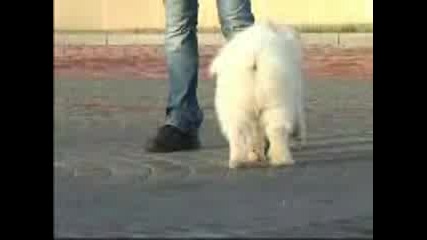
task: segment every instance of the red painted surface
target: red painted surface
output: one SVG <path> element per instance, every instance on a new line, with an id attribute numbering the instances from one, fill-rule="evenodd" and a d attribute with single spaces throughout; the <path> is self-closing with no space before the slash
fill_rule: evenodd
<path id="1" fill-rule="evenodd" d="M 59 77 L 66 77 L 74 79 L 126 79 L 159 80 L 167 78 L 163 46 L 139 46 L 54 46 L 54 52 L 55 56 L 54 61 L 54 67 L 55 75 Z M 342 48 L 309 46 L 304 49 L 304 70 L 308 79 L 341 79 L 364 80 L 372 80 L 373 68 L 373 48 Z M 204 46 L 200 48 L 200 79 L 209 79 L 207 76 L 207 67 L 211 59 L 218 49 L 218 46 Z"/>

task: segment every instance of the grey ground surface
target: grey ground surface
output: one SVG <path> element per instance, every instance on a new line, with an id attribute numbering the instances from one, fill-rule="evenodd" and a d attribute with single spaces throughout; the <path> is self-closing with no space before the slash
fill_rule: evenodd
<path id="1" fill-rule="evenodd" d="M 201 151 L 166 154 L 146 154 L 142 148 L 145 141 L 162 122 L 168 81 L 133 81 L 129 80 L 95 81 L 56 79 L 55 84 L 55 142 L 54 229 L 56 237 L 152 237 L 168 236 L 189 237 L 373 237 L 373 92 L 372 81 L 308 81 L 308 110 L 309 138 L 307 147 L 293 154 L 297 164 L 291 168 L 273 169 L 227 170 L 228 148 L 218 129 L 213 110 L 214 81 L 201 81 L 199 94 L 205 114 L 205 120 L 201 134 L 204 147 Z"/>

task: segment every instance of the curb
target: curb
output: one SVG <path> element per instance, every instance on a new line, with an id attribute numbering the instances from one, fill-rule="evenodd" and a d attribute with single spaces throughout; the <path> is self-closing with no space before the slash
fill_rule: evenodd
<path id="1" fill-rule="evenodd" d="M 110 33 L 106 32 L 96 33 L 62 33 L 54 32 L 54 46 L 61 46 L 86 45 L 109 46 L 142 45 L 163 45 L 163 34 L 159 33 Z M 301 38 L 304 45 L 316 45 L 338 47 L 373 47 L 373 33 L 302 33 Z M 221 34 L 217 33 L 199 33 L 198 36 L 200 45 L 219 45 L 225 42 Z"/>

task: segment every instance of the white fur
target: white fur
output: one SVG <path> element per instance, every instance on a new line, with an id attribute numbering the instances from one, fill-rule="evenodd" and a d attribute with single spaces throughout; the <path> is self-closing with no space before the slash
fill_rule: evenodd
<path id="1" fill-rule="evenodd" d="M 300 144 L 305 143 L 306 133 L 306 122 L 304 108 L 304 92 L 302 68 L 302 52 L 299 38 L 296 32 L 290 27 L 279 28 L 269 22 L 257 23 L 238 34 L 222 48 L 211 64 L 209 73 L 216 78 L 215 108 L 218 120 L 223 134 L 229 144 L 229 167 L 234 168 L 243 166 L 264 165 L 268 163 L 273 166 L 290 165 L 294 163 L 290 147 L 290 140 L 298 140 Z M 267 139 L 269 143 L 269 150 L 265 156 L 265 149 Z"/>

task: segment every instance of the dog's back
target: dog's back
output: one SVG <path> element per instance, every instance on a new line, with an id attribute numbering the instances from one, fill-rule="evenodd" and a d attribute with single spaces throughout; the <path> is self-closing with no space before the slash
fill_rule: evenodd
<path id="1" fill-rule="evenodd" d="M 296 121 L 294 112 L 300 107 L 291 104 L 297 99 L 303 99 L 303 79 L 301 67 L 302 65 L 302 53 L 299 38 L 296 32 L 291 28 L 286 26 L 282 27 L 278 27 L 268 21 L 255 24 L 236 36 L 223 47 L 211 65 L 210 71 L 212 75 L 221 74 L 228 75 L 218 79 L 217 84 L 219 89 L 233 89 L 233 92 L 227 93 L 235 99 L 244 98 L 241 102 L 250 102 L 256 112 L 271 107 L 277 107 L 284 104 L 288 104 L 288 106 L 282 106 L 287 110 L 286 119 L 282 120 L 293 124 Z M 225 94 L 224 91 L 219 92 L 218 94 Z"/>
<path id="2" fill-rule="evenodd" d="M 300 67 L 302 56 L 301 49 L 298 36 L 292 28 L 287 27 L 279 28 L 269 22 L 260 22 L 255 24 L 244 31 L 238 34 L 223 47 L 210 66 L 210 72 L 213 76 L 219 73 L 226 74 L 242 74 L 249 75 L 245 78 L 239 77 L 234 81 L 221 82 L 220 78 L 218 84 L 223 84 L 227 85 L 231 84 L 246 88 L 251 87 L 258 92 L 257 97 L 260 105 L 264 105 L 271 99 L 271 95 L 281 95 L 289 90 L 291 94 L 295 92 L 293 84 L 300 81 L 293 81 L 293 79 L 302 79 Z"/>

